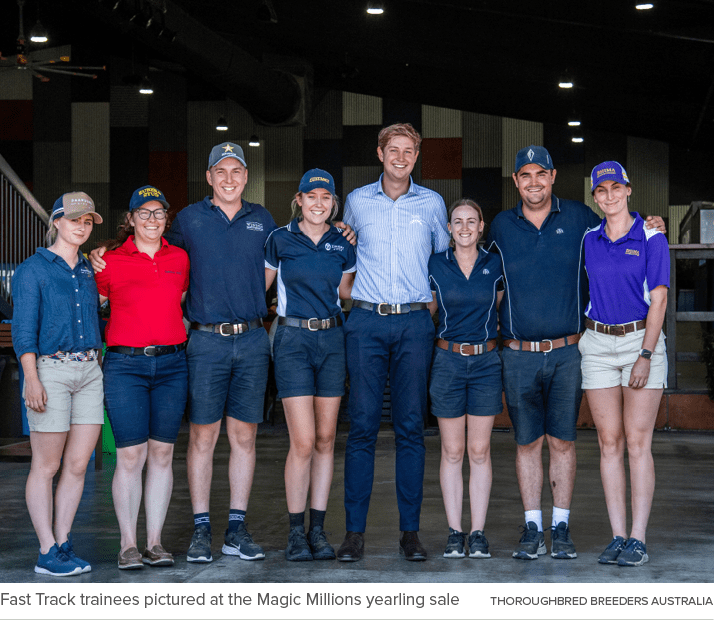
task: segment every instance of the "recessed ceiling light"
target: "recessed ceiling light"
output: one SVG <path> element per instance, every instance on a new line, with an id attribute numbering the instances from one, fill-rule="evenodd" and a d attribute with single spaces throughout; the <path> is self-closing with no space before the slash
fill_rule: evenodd
<path id="1" fill-rule="evenodd" d="M 149 80 L 148 77 L 144 77 L 139 86 L 139 93 L 145 95 L 150 95 L 154 92 L 152 84 Z"/>
<path id="2" fill-rule="evenodd" d="M 224 117 L 219 117 L 219 118 L 216 125 L 216 130 L 219 131 L 227 131 L 228 127 L 227 122 Z"/>
<path id="3" fill-rule="evenodd" d="M 563 89 L 570 89 L 574 86 L 573 82 L 569 81 L 560 81 L 558 84 L 559 87 Z"/>
<path id="4" fill-rule="evenodd" d="M 574 137 L 570 140 L 574 143 L 582 143 L 584 140 L 584 138 L 580 137 Z"/>
<path id="5" fill-rule="evenodd" d="M 581 122 L 576 120 L 573 120 L 568 122 L 568 126 L 574 127 L 582 125 L 581 124 Z"/>
<path id="6" fill-rule="evenodd" d="M 371 15 L 380 15 L 384 13 L 383 2 L 372 1 L 374 2 L 368 2 L 367 13 Z"/>
<path id="7" fill-rule="evenodd" d="M 253 147 L 259 147 L 260 145 L 260 141 L 258 136 L 256 135 L 252 135 L 249 140 L 248 146 Z"/>
<path id="8" fill-rule="evenodd" d="M 638 10 L 648 10 L 654 8 L 654 4 L 650 3 L 640 3 L 642 4 L 638 4 L 634 7 Z"/>

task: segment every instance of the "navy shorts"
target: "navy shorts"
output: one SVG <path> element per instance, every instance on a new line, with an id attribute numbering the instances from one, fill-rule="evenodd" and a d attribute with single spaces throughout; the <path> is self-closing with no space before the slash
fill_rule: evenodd
<path id="1" fill-rule="evenodd" d="M 238 335 L 227 336 L 199 330 L 190 330 L 187 352 L 189 375 L 189 390 L 190 422 L 198 424 L 211 424 L 220 421 L 224 414 L 246 423 L 260 423 L 263 419 L 263 411 L 270 355 L 269 339 L 263 327 Z"/>
<path id="2" fill-rule="evenodd" d="M 117 448 L 127 447 L 142 444 L 150 439 L 171 444 L 175 443 L 186 405 L 187 397 L 187 364 L 185 351 L 155 357 L 126 355 L 107 351 L 103 362 L 105 404 Z"/>
<path id="3" fill-rule="evenodd" d="M 489 416 L 498 414 L 503 411 L 502 396 L 502 367 L 501 360 L 496 350 L 480 355 L 466 356 L 435 347 L 429 388 L 432 415 L 442 418 L 457 418 L 467 414 L 477 416 Z"/>
<path id="4" fill-rule="evenodd" d="M 564 441 L 576 441 L 576 426 L 582 394 L 581 385 L 581 358 L 578 345 L 574 344 L 547 352 L 516 351 L 504 346 L 502 351 L 503 371 L 503 382 L 509 415 L 514 428 L 516 442 L 520 445 L 530 444 L 545 434 Z"/>
<path id="5" fill-rule="evenodd" d="M 345 340 L 342 326 L 324 330 L 315 331 L 289 326 L 278 326 L 274 342 L 274 353 L 275 375 L 279 398 L 302 396 L 337 397 L 344 395 L 346 370 L 345 365 Z"/>

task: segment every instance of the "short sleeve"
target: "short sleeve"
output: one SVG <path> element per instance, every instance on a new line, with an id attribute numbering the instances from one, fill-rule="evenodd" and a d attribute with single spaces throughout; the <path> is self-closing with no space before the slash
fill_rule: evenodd
<path id="1" fill-rule="evenodd" d="M 183 256 L 184 276 L 184 282 L 182 287 L 182 291 L 185 292 L 189 289 L 190 271 L 190 263 L 188 255 L 184 250 L 180 250 Z"/>
<path id="2" fill-rule="evenodd" d="M 352 244 L 347 244 L 345 251 L 345 261 L 343 264 L 343 273 L 351 273 L 356 271 L 356 257 L 355 248 Z"/>
<path id="3" fill-rule="evenodd" d="M 102 296 L 109 298 L 110 296 L 110 290 L 111 276 L 113 263 L 112 259 L 114 255 L 112 252 L 107 252 L 105 256 L 106 267 L 100 272 L 94 272 L 94 276 L 99 294 Z"/>
<path id="4" fill-rule="evenodd" d="M 645 230 L 647 238 L 647 253 L 646 276 L 648 289 L 651 290 L 659 286 L 666 286 L 668 289 L 670 285 L 670 263 L 669 248 L 667 240 L 664 234 L 658 231 L 651 231 Z"/>
<path id="5" fill-rule="evenodd" d="M 265 245 L 265 267 L 269 269 L 276 270 L 278 269 L 280 260 L 279 255 L 278 242 L 275 230 L 269 235 Z"/>

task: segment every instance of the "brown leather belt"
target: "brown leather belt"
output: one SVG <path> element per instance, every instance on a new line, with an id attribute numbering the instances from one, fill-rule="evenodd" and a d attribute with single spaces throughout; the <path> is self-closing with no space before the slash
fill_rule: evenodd
<path id="1" fill-rule="evenodd" d="M 360 300 L 353 300 L 352 305 L 353 307 L 365 309 L 371 311 L 375 311 L 381 316 L 385 316 L 395 314 L 403 314 L 418 310 L 426 309 L 428 307 L 426 303 L 421 302 L 400 304 L 377 303 L 373 303 Z"/>
<path id="2" fill-rule="evenodd" d="M 460 354 L 463 356 L 481 355 L 491 351 L 497 347 L 497 339 L 490 340 L 485 343 L 477 344 L 459 343 L 451 342 L 441 339 L 437 339 L 436 344 L 438 348 Z"/>
<path id="3" fill-rule="evenodd" d="M 586 317 L 585 324 L 586 328 L 603 334 L 620 337 L 624 336 L 629 333 L 644 329 L 646 326 L 646 320 L 642 320 L 625 324 L 620 324 L 610 325 L 599 323 Z"/>
<path id="4" fill-rule="evenodd" d="M 204 325 L 193 322 L 191 324 L 191 329 L 219 334 L 222 336 L 227 336 L 238 335 L 263 326 L 262 320 L 256 319 L 246 323 L 228 323 L 210 324 Z"/>
<path id="5" fill-rule="evenodd" d="M 536 342 L 524 341 L 520 341 L 516 339 L 504 339 L 503 345 L 517 351 L 544 352 L 546 353 L 556 349 L 571 345 L 577 344 L 582 335 L 579 334 L 572 335 L 552 340 L 548 339 Z"/>
<path id="6" fill-rule="evenodd" d="M 297 327 L 314 331 L 329 329 L 344 325 L 340 317 L 333 317 L 325 319 L 312 318 L 308 319 L 304 319 L 292 317 L 278 317 L 278 325 L 284 325 L 293 327 Z"/>

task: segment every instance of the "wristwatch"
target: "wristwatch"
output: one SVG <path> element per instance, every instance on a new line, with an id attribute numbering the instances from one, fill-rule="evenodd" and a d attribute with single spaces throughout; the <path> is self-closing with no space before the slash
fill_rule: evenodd
<path id="1" fill-rule="evenodd" d="M 639 355 L 644 358 L 648 360 L 650 360 L 652 355 L 652 351 L 643 348 L 640 353 Z"/>

